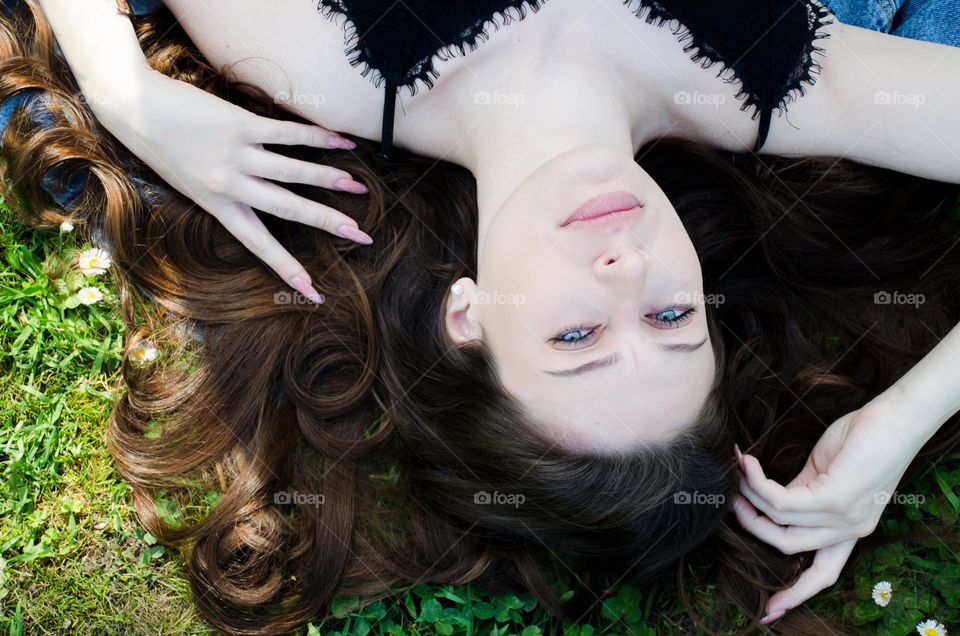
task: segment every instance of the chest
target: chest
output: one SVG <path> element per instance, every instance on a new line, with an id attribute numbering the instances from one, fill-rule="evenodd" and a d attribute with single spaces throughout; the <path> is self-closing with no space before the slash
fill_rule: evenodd
<path id="1" fill-rule="evenodd" d="M 753 139 L 756 124 L 738 108 L 736 85 L 717 77 L 717 69 L 704 69 L 691 61 L 669 26 L 650 25 L 617 0 L 585 3 L 580 0 L 548 0 L 534 13 L 486 29 L 486 37 L 475 50 L 433 61 L 438 76 L 429 90 L 420 83 L 415 94 L 402 87 L 397 98 L 394 139 L 397 144 L 426 156 L 442 157 L 451 137 L 457 134 L 451 108 L 502 108 L 505 117 L 524 101 L 524 86 L 533 81 L 558 81 L 570 65 L 616 67 L 625 81 L 658 93 L 656 100 L 665 105 L 654 124 L 664 134 L 697 138 L 706 130 L 714 131 L 713 145 L 738 149 Z M 287 109 L 321 126 L 375 140 L 380 139 L 384 91 L 350 63 L 345 53 L 345 30 L 354 31 L 341 15 L 331 19 L 318 13 L 315 2 L 303 0 L 164 0 L 206 59 L 230 76 L 261 87 Z M 650 100 L 651 96 L 638 94 L 637 99 Z"/>

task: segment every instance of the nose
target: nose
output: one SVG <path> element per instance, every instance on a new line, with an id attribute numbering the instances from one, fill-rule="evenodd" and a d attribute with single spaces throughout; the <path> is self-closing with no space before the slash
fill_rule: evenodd
<path id="1" fill-rule="evenodd" d="M 630 245 L 611 246 L 603 251 L 594 261 L 593 267 L 596 277 L 601 280 L 629 282 L 641 286 L 647 269 L 645 256 L 637 247 Z"/>

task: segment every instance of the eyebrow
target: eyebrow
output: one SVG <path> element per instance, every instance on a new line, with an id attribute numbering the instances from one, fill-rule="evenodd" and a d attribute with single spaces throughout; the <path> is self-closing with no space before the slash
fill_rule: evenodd
<path id="1" fill-rule="evenodd" d="M 616 364 L 621 358 L 617 352 L 613 354 L 584 364 L 570 369 L 554 371 L 543 371 L 547 374 L 561 377 L 574 376 L 589 372 L 594 370 L 608 367 Z M 662 344 L 658 346 L 665 351 L 677 351 L 690 352 L 698 350 L 706 343 L 708 338 L 705 338 L 697 343 L 688 344 L 684 343 L 680 344 Z"/>

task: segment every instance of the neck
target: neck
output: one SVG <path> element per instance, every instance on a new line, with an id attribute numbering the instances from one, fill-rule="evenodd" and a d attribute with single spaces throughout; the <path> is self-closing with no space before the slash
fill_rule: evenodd
<path id="1" fill-rule="evenodd" d="M 643 95 L 655 95 L 632 82 L 624 82 L 615 66 L 602 67 L 568 59 L 551 74 L 539 69 L 525 78 L 522 92 L 481 93 L 478 100 L 471 93 L 465 97 L 469 102 L 454 110 L 460 118 L 455 129 L 465 131 L 457 142 L 453 151 L 459 163 L 471 170 L 477 181 L 480 241 L 482 246 L 489 224 L 511 192 L 533 172 L 552 158 L 569 150 L 588 145 L 601 144 L 612 146 L 632 158 L 641 146 L 656 135 L 656 124 L 646 126 L 644 122 L 659 122 L 662 108 L 655 98 L 645 99 Z"/>

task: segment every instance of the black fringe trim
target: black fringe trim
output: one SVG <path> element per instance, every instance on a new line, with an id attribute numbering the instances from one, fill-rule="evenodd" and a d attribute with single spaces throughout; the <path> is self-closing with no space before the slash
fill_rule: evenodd
<path id="1" fill-rule="evenodd" d="M 676 22 L 669 27 L 692 61 L 705 69 L 721 64 L 716 77 L 727 75 L 723 80 L 729 83 L 740 81 L 741 86 L 734 98 L 744 101 L 739 110 L 744 111 L 754 108 L 751 118 L 756 119 L 762 111 L 776 109 L 781 115 L 788 105 L 807 93 L 805 86 L 814 85 L 823 68 L 814 57 L 815 53 L 823 56 L 824 49 L 815 45 L 815 41 L 830 36 L 822 31 L 823 27 L 834 23 L 832 11 L 813 0 L 800 0 L 807 12 L 808 29 L 805 43 L 797 65 L 776 94 L 759 94 L 754 87 L 747 86 L 738 75 L 734 61 L 726 59 L 705 40 L 696 36 L 665 6 L 655 0 L 623 0 L 623 4 L 631 10 L 634 16 L 659 27 L 668 22 Z M 437 60 L 444 61 L 477 49 L 481 44 L 489 39 L 489 30 L 497 31 L 501 27 L 525 18 L 529 9 L 537 13 L 546 0 L 522 0 L 464 28 L 460 40 L 440 48 L 436 52 L 421 59 L 396 84 L 410 90 L 411 96 L 416 94 L 418 81 L 429 90 L 440 75 L 434 66 Z M 345 54 L 352 67 L 360 67 L 362 77 L 370 77 L 375 87 L 381 87 L 386 80 L 360 45 L 356 27 L 349 18 L 349 11 L 344 0 L 318 0 L 317 9 L 325 18 L 334 21 L 340 16 L 344 17 Z"/>

